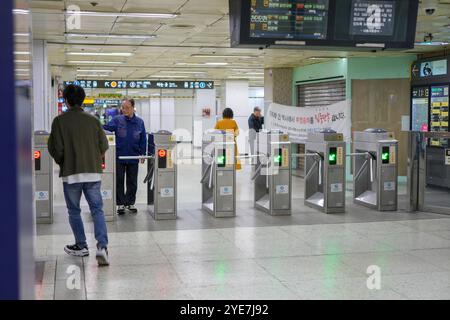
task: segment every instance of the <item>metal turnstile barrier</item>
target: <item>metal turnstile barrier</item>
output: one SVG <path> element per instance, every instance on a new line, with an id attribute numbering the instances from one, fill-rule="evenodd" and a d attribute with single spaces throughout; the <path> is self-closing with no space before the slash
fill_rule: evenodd
<path id="1" fill-rule="evenodd" d="M 49 133 L 44 131 L 36 131 L 34 134 L 34 150 L 33 154 L 34 158 L 34 175 L 35 195 L 36 223 L 41 224 L 49 224 L 53 223 L 53 160 L 49 154 L 47 145 L 49 137 Z"/>
<path id="2" fill-rule="evenodd" d="M 256 169 L 252 177 L 254 184 L 254 207 L 271 215 L 291 215 L 291 195 L 292 183 L 290 159 L 291 155 L 291 144 L 289 140 L 289 136 L 278 130 L 263 130 L 257 134 L 258 153 Z"/>
<path id="3" fill-rule="evenodd" d="M 353 143 L 353 147 L 354 153 L 350 155 L 354 157 L 353 166 L 353 177 L 354 203 L 381 211 L 396 211 L 398 202 L 397 198 L 398 192 L 397 178 L 398 174 L 398 164 L 397 160 L 398 146 L 398 141 L 393 139 L 392 133 L 389 133 L 382 129 L 368 129 L 363 132 L 354 132 Z"/>
<path id="4" fill-rule="evenodd" d="M 149 134 L 148 138 L 149 144 L 149 155 L 152 156 L 147 162 L 148 171 L 144 183 L 147 183 L 147 199 L 148 209 L 150 213 L 155 220 L 168 220 L 177 218 L 177 164 L 175 160 L 175 149 L 176 143 L 175 138 L 170 131 L 157 131 L 159 132 Z"/>
<path id="5" fill-rule="evenodd" d="M 102 167 L 103 171 L 101 182 L 101 190 L 103 202 L 103 207 L 105 218 L 105 220 L 109 222 L 114 221 L 116 213 L 116 145 L 115 134 L 107 132 L 106 135 L 108 142 L 109 147 L 105 154 L 103 161 Z"/>
<path id="6" fill-rule="evenodd" d="M 322 211 L 326 213 L 340 213 L 345 212 L 345 194 L 346 190 L 345 177 L 346 158 L 345 154 L 346 148 L 346 144 L 343 140 L 343 134 L 330 130 L 317 133 L 309 133 L 306 143 L 305 166 L 305 205 Z"/>
<path id="7" fill-rule="evenodd" d="M 209 213 L 216 218 L 225 217 L 234 217 L 236 213 L 236 154 L 235 156 L 236 145 L 233 133 L 217 130 L 208 130 L 203 134 L 202 151 L 202 176 L 201 180 L 202 188 L 202 209 Z"/>
<path id="8" fill-rule="evenodd" d="M 450 141 L 450 133 L 444 132 L 409 132 L 408 171 L 408 184 L 407 194 L 409 203 L 406 209 L 411 212 L 417 211 L 430 212 L 441 214 L 450 214 L 450 148 L 434 147 L 430 147 L 428 143 L 429 139 L 446 139 Z M 439 184 L 434 180 L 429 177 L 439 176 Z"/>

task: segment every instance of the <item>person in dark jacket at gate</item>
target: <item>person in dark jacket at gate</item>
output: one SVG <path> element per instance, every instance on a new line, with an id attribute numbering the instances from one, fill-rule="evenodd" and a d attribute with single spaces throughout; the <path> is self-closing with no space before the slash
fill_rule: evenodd
<path id="1" fill-rule="evenodd" d="M 125 99 L 122 103 L 122 114 L 115 117 L 107 124 L 103 126 L 104 129 L 115 133 L 116 137 L 116 195 L 118 208 L 117 212 L 120 216 L 127 210 L 133 213 L 137 213 L 137 209 L 135 205 L 137 186 L 139 160 L 128 160 L 118 159 L 122 156 L 141 156 L 146 154 L 147 136 L 144 121 L 135 115 L 135 103 L 133 99 Z M 126 179 L 126 192 L 125 189 L 125 177 Z M 141 160 L 142 164 L 146 160 Z"/>
<path id="2" fill-rule="evenodd" d="M 249 140 L 251 155 L 255 155 L 256 149 L 255 151 L 256 134 L 262 130 L 264 123 L 264 118 L 261 114 L 261 110 L 259 107 L 255 107 L 253 112 L 250 116 L 248 120 L 249 132 Z M 254 163 L 254 159 L 252 157 L 252 163 Z"/>
<path id="3" fill-rule="evenodd" d="M 74 85 L 68 85 L 62 93 L 69 111 L 56 117 L 53 121 L 48 143 L 48 151 L 60 168 L 60 176 L 63 182 L 63 190 L 69 217 L 69 222 L 75 238 L 75 245 L 65 245 L 64 251 L 69 255 L 81 257 L 88 256 L 89 252 L 81 215 L 80 200 L 83 192 L 89 205 L 94 225 L 95 237 L 97 241 L 97 249 L 96 258 L 99 265 L 109 265 L 107 245 L 108 245 L 107 227 L 105 221 L 101 188 L 102 160 L 108 148 L 108 141 L 99 121 L 96 117 L 83 111 L 82 106 L 85 96 L 84 88 Z"/>

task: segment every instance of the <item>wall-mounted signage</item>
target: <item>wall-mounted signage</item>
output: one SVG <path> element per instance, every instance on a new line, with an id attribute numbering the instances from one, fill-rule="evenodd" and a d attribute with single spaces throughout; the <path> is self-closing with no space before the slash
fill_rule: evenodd
<path id="1" fill-rule="evenodd" d="M 84 88 L 91 89 L 160 89 L 214 89 L 214 81 L 166 81 L 162 80 L 160 81 L 138 80 L 130 80 L 126 81 L 122 80 L 77 80 L 75 81 L 67 81 L 64 83 L 65 85 L 74 84 L 78 85 Z"/>
<path id="2" fill-rule="evenodd" d="M 411 76 L 413 80 L 417 80 L 434 81 L 438 79 L 442 79 L 448 76 L 448 57 L 444 58 L 433 60 L 421 60 L 417 61 L 412 65 L 411 72 Z"/>
<path id="3" fill-rule="evenodd" d="M 447 73 L 447 59 L 443 59 L 443 60 L 430 61 L 426 62 L 422 62 L 420 65 L 420 77 L 428 77 L 433 76 L 446 75 Z"/>

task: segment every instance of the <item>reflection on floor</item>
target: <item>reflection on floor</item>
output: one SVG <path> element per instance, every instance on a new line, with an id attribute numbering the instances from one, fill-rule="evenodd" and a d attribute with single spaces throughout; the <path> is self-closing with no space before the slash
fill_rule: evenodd
<path id="1" fill-rule="evenodd" d="M 91 223 L 85 223 L 92 256 L 83 259 L 66 256 L 61 248 L 73 241 L 63 205 L 60 188 L 56 194 L 56 213 L 54 225 L 38 225 L 37 255 L 42 274 L 36 277 L 36 291 L 38 299 L 439 299 L 450 299 L 450 219 L 444 216 L 427 213 L 387 212 L 382 213 L 352 205 L 350 189 L 346 214 L 326 215 L 304 206 L 302 180 L 294 180 L 294 209 L 291 217 L 271 217 L 252 209 L 252 185 L 247 183 L 251 171 L 247 168 L 239 173 L 237 218 L 215 219 L 200 210 L 199 166 L 187 165 L 179 169 L 179 220 L 154 222 L 145 210 L 145 205 L 138 205 L 140 212 L 136 215 L 127 214 L 109 225 L 111 267 L 98 268 L 94 256 L 95 241 Z M 378 266 L 381 273 L 381 288 L 372 290 L 367 287 L 369 266 Z M 137 200 L 145 204 L 145 192 L 142 185 Z"/>

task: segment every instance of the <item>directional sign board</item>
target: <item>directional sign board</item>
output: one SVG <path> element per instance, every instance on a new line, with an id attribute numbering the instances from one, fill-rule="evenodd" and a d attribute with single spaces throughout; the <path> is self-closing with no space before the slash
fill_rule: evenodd
<path id="1" fill-rule="evenodd" d="M 78 85 L 84 88 L 91 89 L 160 89 L 197 89 L 201 90 L 206 89 L 214 89 L 214 81 L 171 81 L 159 80 L 155 81 L 143 80 L 77 80 L 73 81 L 68 81 L 64 82 L 65 86 L 72 84 Z"/>

